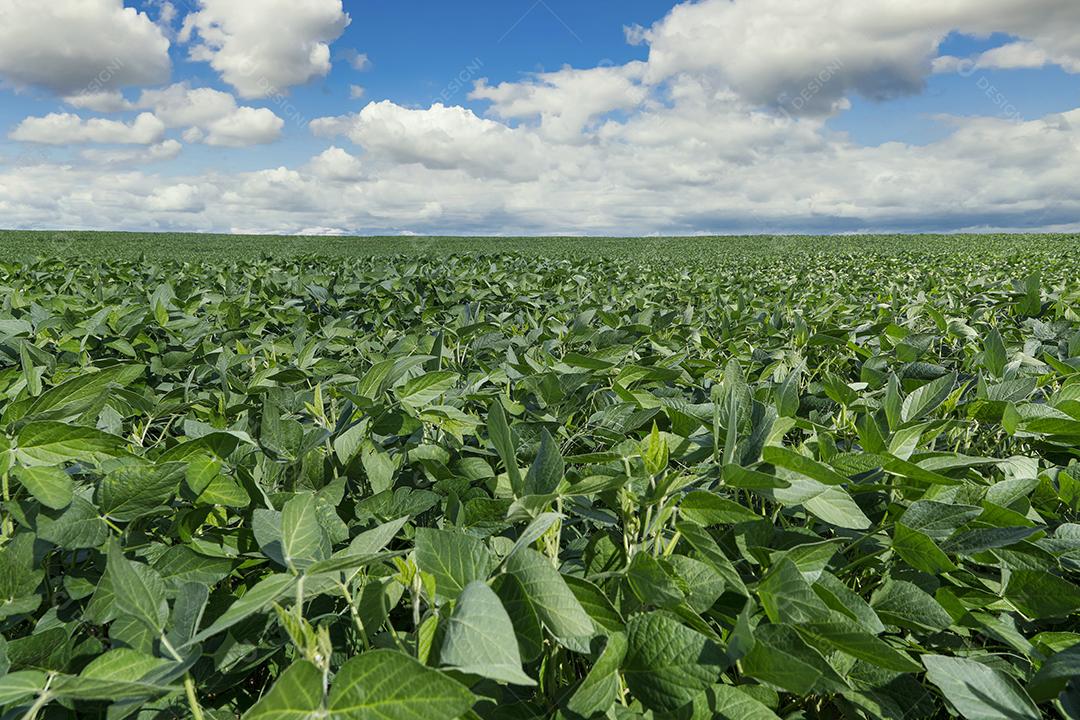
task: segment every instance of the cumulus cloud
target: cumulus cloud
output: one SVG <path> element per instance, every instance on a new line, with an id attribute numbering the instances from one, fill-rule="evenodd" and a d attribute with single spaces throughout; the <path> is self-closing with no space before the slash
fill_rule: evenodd
<path id="1" fill-rule="evenodd" d="M 86 92 L 64 98 L 64 102 L 76 108 L 89 110 L 102 113 L 116 113 L 135 109 L 134 105 L 126 99 L 120 91 L 100 91 L 96 92 Z"/>
<path id="2" fill-rule="evenodd" d="M 280 137 L 285 122 L 270 110 L 265 108 L 242 107 L 226 116 L 212 122 L 206 128 L 206 134 L 203 140 L 206 144 L 215 146 L 242 147 L 273 142 Z"/>
<path id="3" fill-rule="evenodd" d="M 123 0 L 4 0 L 0 5 L 0 76 L 16 86 L 39 86 L 65 96 L 116 90 L 124 86 L 156 84 L 167 80 L 170 72 L 169 41 L 147 15 L 124 6 Z"/>
<path id="4" fill-rule="evenodd" d="M 547 164 L 539 139 L 533 134 L 491 120 L 479 118 L 470 110 L 460 107 L 448 107 L 438 103 L 426 110 L 407 109 L 388 101 L 369 104 L 357 114 L 316 120 L 310 124 L 317 135 L 328 137 L 344 135 L 373 154 L 379 155 L 397 163 L 416 163 L 431 169 L 462 169 L 477 177 L 506 178 L 525 180 L 535 178 Z"/>
<path id="5" fill-rule="evenodd" d="M 895 141 L 867 148 L 830 129 L 829 115 L 843 111 L 853 94 L 882 99 L 917 91 L 932 73 L 987 67 L 1071 66 L 1080 19 L 1075 0 L 910 0 L 904 4 L 887 0 L 701 0 L 681 4 L 657 24 L 628 34 L 648 46 L 648 60 L 614 67 L 570 68 L 528 75 L 515 82 L 478 82 L 471 98 L 489 103 L 483 117 L 461 106 L 404 107 L 389 101 L 370 103 L 357 113 L 314 120 L 311 130 L 338 143 L 308 160 L 258 171 L 194 176 L 131 170 L 100 155 L 101 167 L 43 161 L 0 170 L 0 211 L 13 226 L 243 230 L 282 233 L 304 230 L 362 232 L 625 234 L 673 233 L 1076 228 L 1080 210 L 1080 110 L 1026 121 L 997 117 L 943 117 L 940 140 L 919 145 Z M 185 141 L 230 144 L 271 137 L 282 128 L 271 112 L 239 107 L 230 94 L 181 86 L 145 93 L 134 104 L 154 112 L 162 125 L 182 130 Z M 953 32 L 980 35 L 1002 31 L 1011 37 L 1003 46 L 971 58 L 939 58 L 940 40 Z M 52 120 L 72 136 L 87 136 L 90 121 Z"/>
<path id="6" fill-rule="evenodd" d="M 142 113 L 131 123 L 98 118 L 84 119 L 77 115 L 68 113 L 52 113 L 46 116 L 25 118 L 10 134 L 10 138 L 17 141 L 55 145 L 64 145 L 90 143 L 151 145 L 161 141 L 165 132 L 165 125 L 151 113 Z"/>
<path id="7" fill-rule="evenodd" d="M 239 106 L 232 94 L 209 88 L 193 88 L 185 81 L 160 89 L 143 91 L 135 106 L 150 110 L 169 128 L 185 128 L 183 136 L 187 142 L 203 142 L 210 145 L 237 147 L 271 143 L 280 137 L 285 122 L 270 109 Z"/>
<path id="8" fill-rule="evenodd" d="M 329 44 L 340 36 L 351 20 L 343 9 L 341 0 L 244 0 L 200 0 L 200 10 L 186 16 L 180 36 L 182 43 L 199 39 L 190 49 L 191 60 L 208 62 L 243 98 L 260 98 L 272 96 L 317 77 L 326 75 L 331 68 Z"/>
<path id="9" fill-rule="evenodd" d="M 343 149 L 333 146 L 309 161 L 308 169 L 312 175 L 325 180 L 336 181 L 352 181 L 357 180 L 361 177 L 362 165 L 360 160 Z"/>
<path id="10" fill-rule="evenodd" d="M 193 88 L 187 83 L 177 83 L 165 88 L 143 91 L 137 103 L 138 107 L 150 110 L 170 128 L 203 126 L 237 111 L 237 103 L 231 94 L 210 88 Z"/>
<path id="11" fill-rule="evenodd" d="M 568 67 L 556 72 L 535 74 L 526 82 L 507 82 L 491 87 L 484 78 L 478 81 L 469 99 L 491 101 L 491 114 L 504 119 L 522 119 L 539 118 L 543 132 L 555 139 L 572 142 L 593 119 L 615 110 L 630 110 L 640 105 L 647 98 L 649 91 L 639 82 L 645 70 L 645 63 L 635 62 L 622 66 L 579 70 Z"/>
<path id="12" fill-rule="evenodd" d="M 146 208 L 155 212 L 163 212 L 170 213 L 174 212 L 191 213 L 200 211 L 205 208 L 205 204 L 200 195 L 200 191 L 197 186 L 183 183 L 158 187 L 145 199 Z"/>
<path id="13" fill-rule="evenodd" d="M 646 82 L 659 83 L 684 72 L 709 74 L 755 105 L 813 114 L 828 114 L 844 107 L 843 102 L 852 92 L 877 101 L 921 92 L 929 73 L 949 69 L 949 60 L 935 62 L 941 42 L 952 32 L 979 36 L 1002 31 L 1031 41 L 998 54 L 1030 63 L 1033 51 L 1068 69 L 1076 67 L 1080 53 L 1080 4 L 1070 0 L 954 0 L 944 3 L 934 0 L 911 0 L 901 3 L 890 0 L 822 0 L 812 3 L 795 0 L 705 0 L 680 4 L 651 28 L 631 28 L 627 37 L 650 46 Z M 1024 65 L 1000 64 L 996 67 L 1019 67 Z"/>
<path id="14" fill-rule="evenodd" d="M 182 150 L 182 144 L 175 140 L 170 139 L 144 149 L 128 150 L 107 150 L 92 148 L 83 150 L 78 154 L 85 160 L 91 163 L 110 166 L 138 166 L 151 163 L 168 161 L 177 158 Z"/>

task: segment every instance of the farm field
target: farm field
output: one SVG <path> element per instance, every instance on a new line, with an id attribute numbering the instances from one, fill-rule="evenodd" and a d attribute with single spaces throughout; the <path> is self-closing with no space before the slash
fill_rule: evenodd
<path id="1" fill-rule="evenodd" d="M 0 716 L 7 718 L 234 718 L 400 720 L 471 718 L 1001 718 L 1080 717 L 1080 239 L 1075 236 L 980 236 L 583 239 L 280 238 L 0 232 L 0 470 L 4 484 L 0 545 Z"/>

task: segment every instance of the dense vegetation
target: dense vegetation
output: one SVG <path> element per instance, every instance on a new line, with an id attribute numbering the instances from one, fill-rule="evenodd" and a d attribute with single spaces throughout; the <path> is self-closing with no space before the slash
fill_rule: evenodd
<path id="1" fill-rule="evenodd" d="M 593 241 L 367 240 L 267 240 L 43 235 L 0 235 L 0 462 L 4 499 L 0 547 L 0 707 L 4 718 L 232 718 L 404 720 L 471 718 L 997 718 L 1080 717 L 1080 243 L 1069 237 Z M 128 243 L 147 258 L 106 261 Z M 61 259 L 25 260 L 35 242 Z"/>

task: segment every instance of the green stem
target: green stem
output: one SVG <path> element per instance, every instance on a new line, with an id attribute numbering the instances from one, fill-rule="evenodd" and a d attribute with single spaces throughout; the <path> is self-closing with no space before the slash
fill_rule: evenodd
<path id="1" fill-rule="evenodd" d="M 194 720 L 204 720 L 204 716 L 201 708 L 199 704 L 193 679 L 189 673 L 185 673 L 184 680 L 185 691 L 190 709 Z"/>
<path id="2" fill-rule="evenodd" d="M 40 710 L 52 700 L 52 696 L 48 691 L 52 682 L 55 677 L 55 673 L 49 673 L 44 686 L 33 704 L 23 716 L 21 720 L 35 720 Z"/>
<path id="3" fill-rule="evenodd" d="M 13 527 L 11 517 L 9 513 L 5 511 L 3 515 L 2 526 L 2 534 L 0 534 L 0 540 L 6 541 L 13 531 Z M 5 504 L 11 501 L 11 497 L 9 482 L 9 475 L 7 471 L 3 471 L 0 475 L 2 479 L 2 497 Z"/>

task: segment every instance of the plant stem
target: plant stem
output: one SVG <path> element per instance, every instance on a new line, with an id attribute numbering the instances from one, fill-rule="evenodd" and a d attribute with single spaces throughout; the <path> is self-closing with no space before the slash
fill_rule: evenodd
<path id="1" fill-rule="evenodd" d="M 195 720 L 204 720 L 204 716 L 201 708 L 199 704 L 193 679 L 189 673 L 185 673 L 184 680 L 184 686 L 188 702 L 192 715 Z"/>

